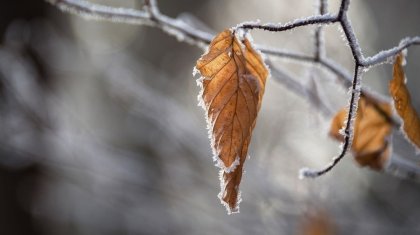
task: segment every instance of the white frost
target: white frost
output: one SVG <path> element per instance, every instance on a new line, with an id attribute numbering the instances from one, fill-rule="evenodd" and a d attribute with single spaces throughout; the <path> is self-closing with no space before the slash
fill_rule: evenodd
<path id="1" fill-rule="evenodd" d="M 237 155 L 233 163 L 228 167 L 227 168 L 224 164 L 223 167 L 222 169 L 227 173 L 230 173 L 234 171 L 240 163 L 240 157 L 238 156 Z"/>
<path id="2" fill-rule="evenodd" d="M 194 78 L 198 73 L 199 75 L 199 70 L 194 66 L 192 74 Z"/>
<path id="3" fill-rule="evenodd" d="M 301 168 L 299 171 L 299 176 L 298 176 L 301 180 L 305 178 L 315 178 L 317 176 L 317 172 L 316 170 L 312 170 L 308 168 Z"/>

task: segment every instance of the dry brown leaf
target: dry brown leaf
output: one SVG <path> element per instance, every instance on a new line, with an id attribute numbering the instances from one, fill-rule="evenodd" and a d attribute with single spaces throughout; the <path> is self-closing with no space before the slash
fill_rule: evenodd
<path id="1" fill-rule="evenodd" d="M 416 148 L 418 151 L 420 148 L 420 122 L 419 117 L 415 110 L 411 104 L 410 94 L 405 84 L 406 80 L 405 74 L 403 68 L 403 54 L 399 54 L 396 58 L 393 68 L 393 78 L 389 84 L 389 91 L 394 101 L 394 107 L 401 118 L 403 122 L 402 129 L 406 136 L 406 137 Z"/>
<path id="2" fill-rule="evenodd" d="M 268 70 L 258 52 L 252 48 L 251 44 L 247 38 L 240 41 L 231 30 L 227 29 L 215 37 L 210 44 L 208 51 L 197 61 L 196 68 L 200 73 L 202 77 L 198 82 L 201 87 L 201 91 L 199 97 L 201 105 L 205 109 L 211 143 L 215 160 L 220 168 L 221 191 L 219 197 L 229 213 L 238 211 L 238 205 L 240 201 L 239 185 L 241 180 L 244 162 L 246 158 L 252 132 L 256 122 L 257 114 L 260 108 Z"/>
<path id="3" fill-rule="evenodd" d="M 368 166 L 373 169 L 378 170 L 382 170 L 390 154 L 390 147 L 387 139 L 392 130 L 392 124 L 389 118 L 391 115 L 391 106 L 387 103 L 382 103 L 375 107 L 375 105 L 366 101 L 366 99 L 362 97 L 359 101 L 357 115 L 354 126 L 354 134 L 352 146 L 352 150 L 355 156 L 355 159 L 360 166 Z M 339 111 L 333 119 L 330 130 L 330 135 L 342 142 L 344 139 L 340 132 L 347 117 L 347 109 L 345 108 Z M 378 108 L 383 111 L 383 113 L 379 112 Z"/>

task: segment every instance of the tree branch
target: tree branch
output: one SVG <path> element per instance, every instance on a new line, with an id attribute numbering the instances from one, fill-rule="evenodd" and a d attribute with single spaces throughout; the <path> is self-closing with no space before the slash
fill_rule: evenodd
<path id="1" fill-rule="evenodd" d="M 363 59 L 363 56 L 358 42 L 353 30 L 350 22 L 348 19 L 346 12 L 341 15 L 340 22 L 340 24 L 345 34 L 345 36 L 348 42 L 354 59 L 356 66 L 360 66 Z"/>
<path id="2" fill-rule="evenodd" d="M 198 46 L 204 49 L 210 42 L 214 35 L 192 27 L 181 20 L 168 17 L 159 13 L 156 2 L 152 0 L 146 2 L 146 10 L 137 10 L 126 8 L 115 8 L 103 5 L 91 3 L 83 0 L 46 0 L 60 9 L 71 14 L 79 15 L 85 18 L 95 20 L 107 21 L 123 23 L 150 26 L 159 28 L 169 35 L 174 36 L 179 40 Z"/>
<path id="3" fill-rule="evenodd" d="M 84 17 L 85 18 L 94 20 L 107 21 L 130 24 L 143 25 L 159 28 L 170 35 L 193 45 L 198 46 L 204 49 L 210 42 L 214 35 L 191 26 L 180 20 L 162 15 L 159 10 L 155 0 L 151 0 L 145 1 L 145 10 L 137 10 L 125 8 L 115 8 L 98 4 L 91 3 L 83 0 L 46 0 L 60 9 L 66 12 Z M 256 48 L 265 54 L 282 58 L 313 63 L 317 63 L 331 72 L 336 74 L 343 84 L 349 83 L 346 81 L 351 81 L 350 77 L 344 69 L 340 67 L 334 67 L 324 61 L 317 61 L 314 57 L 293 52 L 286 51 L 257 44 Z M 321 18 L 321 20 L 335 20 L 335 18 L 327 15 L 315 17 L 315 20 Z M 303 24 L 299 21 L 297 22 L 291 22 L 279 27 L 296 27 L 295 24 Z M 309 23 L 313 23 L 314 17 L 306 19 L 310 19 Z"/>
<path id="4" fill-rule="evenodd" d="M 321 57 L 324 57 L 325 55 L 325 48 L 323 40 L 323 35 L 322 24 L 315 29 L 315 51 L 314 56 L 316 61 L 319 61 Z M 327 13 L 328 4 L 327 6 L 327 0 L 316 0 L 319 1 L 319 5 L 317 9 L 317 14 L 322 15 L 328 14 Z"/>
<path id="5" fill-rule="evenodd" d="M 185 41 L 191 44 L 204 48 L 209 44 L 214 35 L 191 26 L 180 20 L 168 17 L 161 14 L 155 0 L 149 0 L 145 2 L 145 11 L 123 8 L 114 8 L 98 4 L 91 3 L 83 0 L 46 0 L 64 11 L 87 18 L 87 19 L 107 21 L 124 23 L 150 26 L 159 28 L 170 35 L 176 37 L 181 41 Z M 342 67 L 334 66 L 326 61 L 318 61 L 315 57 L 277 49 L 257 44 L 256 48 L 265 54 L 282 58 L 313 63 L 317 63 L 326 69 L 335 74 L 341 79 L 343 84 L 348 84 L 351 78 Z M 293 27 L 297 27 L 296 24 L 302 24 L 302 22 L 311 23 L 321 18 L 321 21 L 336 20 L 336 17 L 332 17 L 328 15 L 312 17 L 300 21 L 290 22 L 278 27 L 282 28 Z"/>
<path id="6" fill-rule="evenodd" d="M 366 67 L 370 67 L 375 66 L 381 64 L 385 62 L 390 63 L 390 59 L 393 58 L 399 53 L 403 50 L 413 45 L 420 45 L 420 36 L 415 37 L 402 39 L 399 45 L 393 48 L 383 51 L 380 52 L 373 56 L 367 58 L 362 61 L 362 66 Z"/>
<path id="7" fill-rule="evenodd" d="M 87 1 L 75 0 L 45 0 L 54 5 L 59 8 L 59 9 L 69 13 L 81 16 L 88 19 L 96 20 L 100 20 L 125 23 L 132 24 L 146 24 L 151 26 L 155 26 L 150 19 L 150 15 L 146 12 L 127 8 L 116 8 L 98 4 L 91 3 Z"/>
<path id="8" fill-rule="evenodd" d="M 315 52 L 313 56 L 309 56 L 297 53 L 284 51 L 259 45 L 255 46 L 263 53 L 281 58 L 286 58 L 302 62 L 308 62 L 318 64 L 329 71 L 337 75 L 343 85 L 347 87 L 351 86 L 351 95 L 349 99 L 349 110 L 344 131 L 344 142 L 340 154 L 334 158 L 332 162 L 323 169 L 319 171 L 304 169 L 301 172 L 303 177 L 316 177 L 329 171 L 342 159 L 349 149 L 352 141 L 354 120 L 358 106 L 358 100 L 361 94 L 373 103 L 383 102 L 383 98 L 370 92 L 361 89 L 361 76 L 363 72 L 363 68 L 372 67 L 387 62 L 401 51 L 413 45 L 420 45 L 420 38 L 419 36 L 402 40 L 398 46 L 378 53 L 372 57 L 364 58 L 363 54 L 347 15 L 350 0 L 342 0 L 340 6 L 338 15 L 327 14 L 327 0 L 320 0 L 319 14 L 305 18 L 299 19 L 283 24 L 261 24 L 258 22 L 245 22 L 233 28 L 235 30 L 242 29 L 246 30 L 259 29 L 276 32 L 285 31 L 300 27 L 314 25 L 318 26 L 315 33 Z M 168 17 L 160 13 L 156 0 L 146 0 L 144 10 L 137 10 L 125 8 L 117 8 L 91 3 L 84 0 L 46 0 L 64 11 L 91 19 L 125 23 L 132 24 L 141 24 L 159 28 L 169 35 L 174 36 L 179 40 L 204 48 L 208 45 L 213 37 L 212 34 L 193 27 L 178 19 Z M 345 37 L 350 47 L 354 60 L 354 74 L 352 79 L 347 71 L 324 56 L 324 46 L 322 42 L 322 32 L 321 26 L 335 23 L 339 23 L 344 31 Z"/>
<path id="9" fill-rule="evenodd" d="M 283 24 L 275 24 L 269 23 L 265 24 L 261 24 L 258 22 L 247 22 L 240 24 L 234 28 L 239 29 L 246 29 L 250 30 L 255 29 L 260 29 L 268 31 L 277 32 L 285 31 L 293 29 L 299 27 L 311 25 L 317 25 L 330 24 L 334 23 L 338 21 L 338 17 L 333 15 L 327 14 L 323 15 L 321 15 L 311 16 L 307 18 L 299 19 Z"/>
<path id="10" fill-rule="evenodd" d="M 345 126 L 343 130 L 344 141 L 342 145 L 340 154 L 333 158 L 332 162 L 322 169 L 320 170 L 313 170 L 306 168 L 302 168 L 299 173 L 299 178 L 314 178 L 322 175 L 330 171 L 345 155 L 349 150 L 351 146 L 353 137 L 354 124 L 358 107 L 358 101 L 360 97 L 360 83 L 357 82 L 360 81 L 361 71 L 360 66 L 355 66 L 355 68 L 353 80 L 353 84 L 351 90 L 350 103 Z"/>
<path id="11" fill-rule="evenodd" d="M 312 107 L 317 107 L 317 110 L 325 117 L 329 117 L 333 114 L 329 107 L 323 102 L 317 98 L 318 94 L 310 87 L 305 86 L 299 82 L 290 75 L 282 70 L 277 68 L 270 60 L 267 60 L 266 63 L 270 69 L 272 77 L 278 82 L 285 86 L 291 91 L 297 95 L 301 97 L 305 97 L 307 101 L 311 104 Z"/>

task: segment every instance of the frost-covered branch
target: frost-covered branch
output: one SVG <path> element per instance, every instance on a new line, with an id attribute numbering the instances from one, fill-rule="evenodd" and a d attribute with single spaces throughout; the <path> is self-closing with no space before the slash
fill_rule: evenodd
<path id="1" fill-rule="evenodd" d="M 344 13 L 341 17 L 339 21 L 349 45 L 356 65 L 357 66 L 361 65 L 361 60 L 362 62 L 363 58 L 362 52 L 349 20 L 346 13 Z"/>
<path id="2" fill-rule="evenodd" d="M 350 22 L 348 19 L 347 13 L 349 5 L 349 0 L 342 0 L 340 7 L 338 16 L 338 20 L 344 32 L 346 38 L 348 42 L 354 59 L 355 69 L 351 86 L 351 93 L 350 97 L 347 117 L 345 122 L 345 126 L 343 130 L 344 141 L 342 145 L 340 154 L 333 158 L 332 162 L 322 169 L 320 170 L 314 170 L 306 168 L 300 170 L 300 178 L 308 177 L 309 178 L 314 178 L 324 174 L 330 171 L 345 155 L 349 150 L 351 146 L 353 137 L 354 125 L 355 120 L 358 107 L 358 101 L 360 97 L 361 91 L 361 60 L 363 60 L 361 49 L 356 38 Z"/>
<path id="3" fill-rule="evenodd" d="M 109 21 L 126 23 L 131 24 L 146 24 L 154 26 L 153 21 L 150 20 L 150 14 L 147 12 L 133 9 L 125 8 L 119 8 L 111 7 L 103 5 L 91 3 L 87 1 L 77 0 L 45 0 L 54 5 L 60 9 L 67 12 L 74 14 L 79 15 L 88 19 Z"/>
<path id="4" fill-rule="evenodd" d="M 60 9 L 66 12 L 84 17 L 88 19 L 140 25 L 144 25 L 153 27 L 157 27 L 172 36 L 174 36 L 181 41 L 184 41 L 200 47 L 204 47 L 209 44 L 214 35 L 192 26 L 181 20 L 169 17 L 161 14 L 155 0 L 146 0 L 144 10 L 138 10 L 126 8 L 116 8 L 81 0 L 46 0 Z M 312 57 L 293 52 L 288 52 L 262 45 L 256 45 L 256 48 L 262 52 L 269 55 L 301 61 L 313 61 Z"/>
<path id="5" fill-rule="evenodd" d="M 350 4 L 350 0 L 342 0 L 337 14 L 329 14 L 327 10 L 327 0 L 319 0 L 319 6 L 317 15 L 295 20 L 284 24 L 262 24 L 258 22 L 245 22 L 233 28 L 237 30 L 240 29 L 248 30 L 259 29 L 277 32 L 287 31 L 295 28 L 314 25 L 317 26 L 315 33 L 315 54 L 310 56 L 293 52 L 283 51 L 275 48 L 271 48 L 261 45 L 255 45 L 257 49 L 266 54 L 275 57 L 291 59 L 300 62 L 307 62 L 317 64 L 334 74 L 336 74 L 344 86 L 350 87 L 351 95 L 349 99 L 349 110 L 344 131 L 344 141 L 341 152 L 338 156 L 334 158 L 332 163 L 322 170 L 316 171 L 307 169 L 302 171 L 302 175 L 308 177 L 315 177 L 323 174 L 332 169 L 349 150 L 352 142 L 353 128 L 356 113 L 358 106 L 358 100 L 361 94 L 375 104 L 384 99 L 376 94 L 361 89 L 361 80 L 363 68 L 372 67 L 387 62 L 401 51 L 413 45 L 420 45 L 420 36 L 402 40 L 398 46 L 378 53 L 371 57 L 365 58 L 353 30 L 350 20 L 348 18 L 347 13 Z M 145 25 L 159 28 L 169 35 L 174 36 L 179 40 L 185 42 L 204 48 L 208 45 L 213 37 L 212 34 L 190 25 L 179 19 L 169 17 L 160 13 L 156 0 L 145 0 L 145 5 L 142 10 L 138 10 L 125 8 L 116 8 L 93 3 L 83 0 L 46 0 L 64 11 L 91 19 L 133 24 Z M 347 71 L 324 55 L 325 46 L 322 40 L 322 25 L 338 23 L 342 28 L 354 59 L 354 74 L 352 78 Z M 282 82 L 291 84 L 290 80 L 286 80 Z"/>
<path id="6" fill-rule="evenodd" d="M 319 25 L 315 30 L 315 52 L 314 56 L 317 61 L 322 57 L 324 57 L 325 53 L 325 48 L 324 46 L 322 25 Z M 322 15 L 326 14 L 327 12 L 328 5 L 327 0 L 316 0 L 319 1 L 319 5 L 317 8 L 317 14 Z"/>
<path id="7" fill-rule="evenodd" d="M 326 14 L 324 15 L 319 15 L 313 16 L 306 18 L 294 20 L 294 21 L 283 24 L 275 24 L 271 23 L 261 24 L 258 22 L 247 22 L 240 24 L 235 28 L 237 29 L 260 29 L 273 32 L 278 32 L 290 30 L 299 27 L 311 25 L 319 25 L 330 24 L 335 22 L 338 21 L 338 17 L 330 14 Z"/>
<path id="8" fill-rule="evenodd" d="M 350 149 L 352 143 L 354 127 L 354 122 L 356 118 L 356 115 L 358 107 L 358 101 L 360 97 L 360 83 L 359 83 L 362 71 L 360 66 L 355 66 L 354 76 L 351 91 L 350 102 L 349 103 L 347 118 L 345 122 L 345 126 L 342 132 L 344 139 L 339 155 L 333 158 L 331 164 L 330 162 L 327 166 L 320 170 L 314 170 L 306 168 L 301 169 L 299 174 L 301 178 L 314 178 L 322 175 L 328 172 L 338 164 L 338 163 L 345 155 Z"/>
<path id="9" fill-rule="evenodd" d="M 192 26 L 179 19 L 169 17 L 160 13 L 156 0 L 146 0 L 143 10 L 138 10 L 127 8 L 120 8 L 97 4 L 82 0 L 46 0 L 60 9 L 69 13 L 77 15 L 93 20 L 98 20 L 157 27 L 180 40 L 202 47 L 204 47 L 209 44 L 214 35 L 198 28 Z M 349 1 L 342 1 L 338 15 L 332 15 L 327 13 L 327 0 L 320 0 L 319 9 L 319 15 L 312 16 L 307 18 L 299 19 L 283 24 L 242 23 L 236 28 L 253 29 L 263 29 L 273 31 L 284 31 L 299 27 L 311 25 L 316 25 L 320 26 L 339 22 L 342 26 L 353 52 L 356 56 L 363 67 L 368 67 L 377 65 L 387 61 L 404 49 L 412 45 L 420 45 L 420 37 L 409 38 L 402 41 L 399 46 L 379 53 L 371 57 L 365 59 L 362 54 L 350 24 L 345 13 L 346 13 L 349 5 Z M 263 45 L 256 45 L 256 48 L 269 55 L 284 58 L 300 61 L 313 62 L 318 63 L 323 67 L 338 75 L 350 81 L 347 71 L 338 66 L 331 66 L 328 60 L 318 61 L 317 56 L 323 49 L 321 38 L 317 36 L 316 49 L 318 51 L 315 56 L 308 56 L 293 52 L 282 51 L 275 48 L 270 48 Z"/>
<path id="10" fill-rule="evenodd" d="M 362 61 L 362 65 L 365 67 L 369 67 L 381 64 L 385 62 L 389 62 L 390 59 L 393 58 L 399 53 L 403 50 L 413 45 L 420 45 L 420 36 L 409 38 L 402 39 L 398 46 L 395 47 L 384 51 L 382 51 L 373 56 L 367 58 Z"/>
<path id="11" fill-rule="evenodd" d="M 151 20 L 155 20 L 157 18 L 161 15 L 157 6 L 157 4 L 156 0 L 145 0 L 145 4 L 144 9 L 150 14 Z"/>
<path id="12" fill-rule="evenodd" d="M 84 17 L 88 19 L 140 25 L 144 25 L 159 28 L 170 35 L 175 36 L 178 40 L 187 42 L 202 48 L 209 44 L 214 35 L 189 25 L 183 21 L 178 19 L 168 17 L 160 13 L 158 6 L 155 0 L 149 0 L 145 1 L 144 10 L 137 10 L 126 8 L 116 8 L 81 0 L 46 0 L 60 9 L 66 12 Z M 337 75 L 339 79 L 342 79 L 344 84 L 351 79 L 346 70 L 338 66 L 332 67 L 330 63 L 325 63 L 325 61 L 319 61 L 312 56 L 304 55 L 299 53 L 281 50 L 257 44 L 256 48 L 265 54 L 281 58 L 285 58 L 293 60 L 313 63 L 317 63 L 331 72 Z M 314 20 L 329 21 L 334 21 L 337 17 L 325 16 L 319 16 L 305 19 L 310 21 Z M 302 24 L 305 20 L 287 23 L 279 27 L 296 27 L 296 24 Z"/>
<path id="13" fill-rule="evenodd" d="M 159 28 L 170 35 L 175 36 L 178 40 L 187 42 L 194 45 L 204 48 L 206 44 L 210 43 L 213 35 L 209 33 L 193 27 L 178 19 L 168 17 L 160 13 L 155 0 L 146 1 L 145 10 L 138 10 L 126 8 L 118 8 L 106 6 L 104 5 L 91 3 L 83 0 L 46 0 L 60 9 L 64 11 L 90 19 L 123 23 L 141 25 L 145 25 Z"/>

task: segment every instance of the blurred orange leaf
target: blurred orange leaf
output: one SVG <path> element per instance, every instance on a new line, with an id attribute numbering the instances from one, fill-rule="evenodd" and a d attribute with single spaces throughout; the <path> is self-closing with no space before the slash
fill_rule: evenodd
<path id="1" fill-rule="evenodd" d="M 382 103 L 376 106 L 362 97 L 359 101 L 359 106 L 354 126 L 354 134 L 352 146 L 352 150 L 355 156 L 355 159 L 360 166 L 368 166 L 373 169 L 378 170 L 382 169 L 390 154 L 390 147 L 387 138 L 391 133 L 392 129 L 392 124 L 388 117 L 391 115 L 391 106 L 387 103 Z M 340 132 L 347 117 L 347 109 L 344 108 L 339 111 L 333 119 L 331 124 L 330 133 L 331 136 L 338 140 L 343 141 L 344 139 Z"/>
<path id="2" fill-rule="evenodd" d="M 410 94 L 405 84 L 406 80 L 405 74 L 403 68 L 403 54 L 399 54 L 396 58 L 393 68 L 393 78 L 389 84 L 389 91 L 394 101 L 394 107 L 399 115 L 402 119 L 403 123 L 402 129 L 405 134 L 407 139 L 418 149 L 420 149 L 420 122 L 419 117 L 415 110 L 411 104 Z"/>
<path id="3" fill-rule="evenodd" d="M 331 235 L 335 234 L 334 231 L 334 227 L 330 217 L 329 216 L 324 210 L 315 210 L 315 211 L 305 217 L 300 227 L 300 235 Z"/>
<path id="4" fill-rule="evenodd" d="M 201 104 L 205 110 L 213 153 L 218 165 L 222 169 L 220 173 L 221 189 L 219 197 L 229 213 L 238 211 L 238 205 L 240 201 L 239 185 L 241 180 L 244 162 L 246 158 L 253 128 L 256 122 L 257 114 L 260 108 L 268 70 L 259 53 L 252 48 L 251 44 L 246 37 L 241 42 L 231 30 L 227 29 L 215 37 L 210 44 L 208 50 L 197 62 L 196 67 L 203 77 L 199 80 L 199 84 L 202 88 L 199 97 Z"/>

